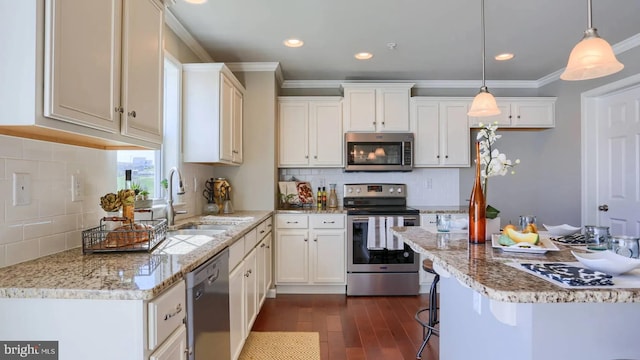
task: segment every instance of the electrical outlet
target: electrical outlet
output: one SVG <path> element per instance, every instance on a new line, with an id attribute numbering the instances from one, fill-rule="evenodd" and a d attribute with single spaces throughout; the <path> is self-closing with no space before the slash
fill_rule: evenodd
<path id="1" fill-rule="evenodd" d="M 71 176 L 71 194 L 72 202 L 77 202 L 82 200 L 83 199 L 84 187 L 83 180 L 81 176 L 77 174 L 75 174 Z"/>
<path id="2" fill-rule="evenodd" d="M 13 206 L 29 205 L 31 200 L 31 175 L 28 173 L 13 173 Z"/>

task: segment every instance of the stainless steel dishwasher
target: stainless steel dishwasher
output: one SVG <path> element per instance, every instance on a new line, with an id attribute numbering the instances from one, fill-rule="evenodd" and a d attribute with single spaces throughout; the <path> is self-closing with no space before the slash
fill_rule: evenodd
<path id="1" fill-rule="evenodd" d="M 230 329 L 229 306 L 229 252 L 227 248 L 187 275 L 186 279 L 187 293 L 187 333 L 189 349 L 189 360 L 230 360 Z"/>

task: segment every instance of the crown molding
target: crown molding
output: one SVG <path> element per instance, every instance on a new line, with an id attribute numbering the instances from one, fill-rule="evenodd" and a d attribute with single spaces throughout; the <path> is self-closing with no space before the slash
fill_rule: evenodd
<path id="1" fill-rule="evenodd" d="M 165 23 L 185 44 L 189 49 L 191 49 L 202 62 L 213 62 L 214 60 L 192 35 L 185 28 L 173 14 L 169 9 L 165 9 Z"/>
<path id="2" fill-rule="evenodd" d="M 285 80 L 282 84 L 282 88 L 298 89 L 311 88 L 340 88 L 341 84 L 348 83 L 414 83 L 414 88 L 436 88 L 440 89 L 449 88 L 480 88 L 481 84 L 481 80 L 426 80 L 404 81 L 382 80 L 350 81 L 338 80 Z M 539 88 L 538 81 L 508 80 L 500 80 L 498 81 L 487 81 L 486 83 L 489 88 Z"/>
<path id="3" fill-rule="evenodd" d="M 276 80 L 281 87 L 284 81 L 282 70 L 279 62 L 238 62 L 236 63 L 225 63 L 231 71 L 246 72 L 253 72 L 270 71 L 275 72 Z"/>
<path id="4" fill-rule="evenodd" d="M 619 54 L 623 53 L 636 47 L 640 46 L 640 33 L 637 34 L 626 39 L 612 46 L 614 53 Z"/>

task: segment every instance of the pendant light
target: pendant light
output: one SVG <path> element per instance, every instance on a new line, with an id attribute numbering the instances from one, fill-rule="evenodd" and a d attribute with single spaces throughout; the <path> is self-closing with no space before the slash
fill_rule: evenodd
<path id="1" fill-rule="evenodd" d="M 482 38 L 482 85 L 479 92 L 475 97 L 467 115 L 474 117 L 484 117 L 497 115 L 501 113 L 493 96 L 488 90 L 485 83 L 485 27 L 484 4 L 484 0 L 481 0 L 481 7 L 482 5 L 481 14 Z"/>
<path id="2" fill-rule="evenodd" d="M 597 29 L 592 27 L 592 1 L 588 0 L 588 27 L 584 34 L 583 38 L 573 49 L 570 54 L 567 67 L 560 77 L 562 80 L 585 80 L 597 78 L 609 75 L 617 72 L 623 69 L 624 65 L 617 60 L 609 43 L 600 37 L 597 32 Z"/>

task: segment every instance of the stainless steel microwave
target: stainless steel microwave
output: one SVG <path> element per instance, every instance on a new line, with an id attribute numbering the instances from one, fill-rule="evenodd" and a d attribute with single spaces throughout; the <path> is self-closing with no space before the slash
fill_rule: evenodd
<path id="1" fill-rule="evenodd" d="M 344 170 L 348 172 L 357 171 L 411 171 L 413 167 L 413 155 L 414 135 L 411 133 L 358 133 L 350 132 L 345 134 L 345 150 L 346 158 Z"/>

